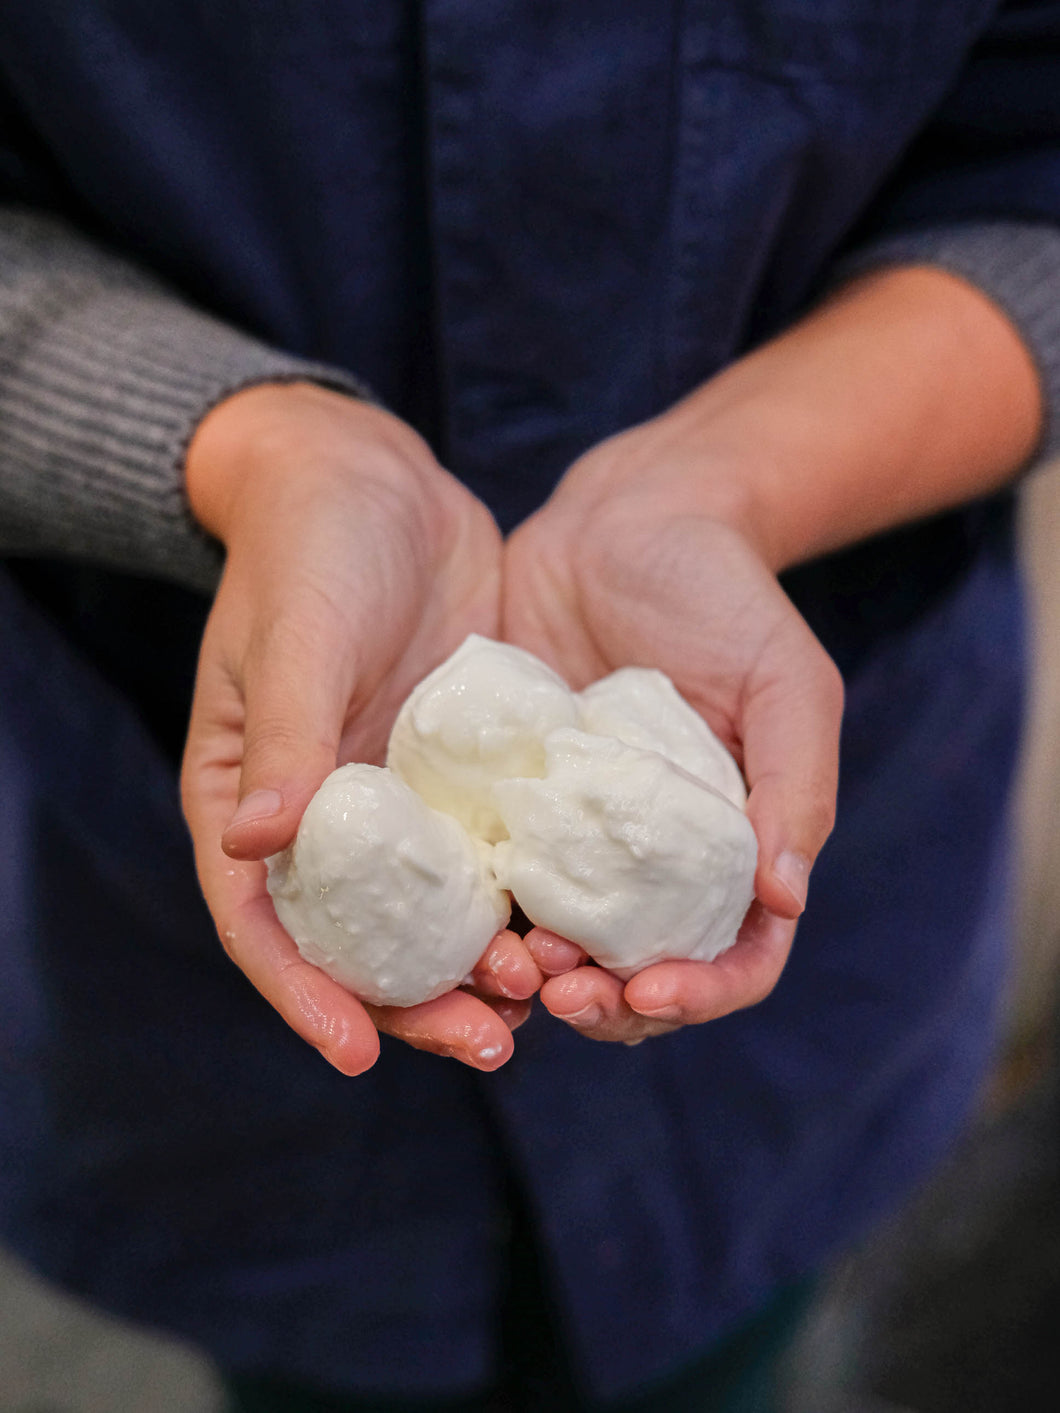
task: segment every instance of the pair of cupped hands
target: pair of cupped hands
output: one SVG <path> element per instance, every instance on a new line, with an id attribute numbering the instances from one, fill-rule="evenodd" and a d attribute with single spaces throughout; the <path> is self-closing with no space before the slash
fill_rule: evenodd
<path id="1" fill-rule="evenodd" d="M 809 870 L 832 824 L 842 692 L 835 668 L 780 587 L 740 483 L 738 457 L 719 449 L 712 457 L 705 413 L 695 398 L 594 448 L 569 469 L 552 498 L 505 541 L 487 509 L 439 464 L 414 430 L 381 408 L 312 383 L 260 385 L 230 397 L 204 419 L 188 451 L 187 484 L 192 510 L 226 549 L 226 566 L 204 636 L 183 772 L 183 797 L 204 895 L 228 954 L 295 1031 L 345 1074 L 358 1074 L 373 1065 L 381 1032 L 486 1071 L 505 1063 L 536 994 L 551 1013 L 592 1039 L 632 1043 L 753 1004 L 769 993 L 782 971 L 805 900 Z M 405 696 L 471 632 L 502 639 L 537 653 L 577 689 L 623 664 L 661 668 L 738 758 L 749 786 L 748 814 L 760 845 L 755 899 L 734 948 L 712 963 L 677 961 L 653 965 L 626 982 L 589 963 L 581 948 L 541 929 L 497 935 L 466 986 L 410 1009 L 366 1006 L 302 958 L 274 915 L 262 860 L 290 844 L 309 800 L 330 770 L 350 760 L 382 763 L 390 727 Z"/>

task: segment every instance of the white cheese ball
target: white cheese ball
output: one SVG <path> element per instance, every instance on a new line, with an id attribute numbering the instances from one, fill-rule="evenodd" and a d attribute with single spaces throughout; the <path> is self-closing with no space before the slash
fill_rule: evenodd
<path id="1" fill-rule="evenodd" d="M 746 804 L 747 794 L 744 780 L 734 758 L 694 708 L 681 696 L 668 676 L 659 670 L 640 667 L 625 667 L 603 678 L 577 694 L 581 728 L 594 734 L 612 736 L 629 745 L 654 750 L 721 793 L 740 808 Z"/>
<path id="2" fill-rule="evenodd" d="M 309 804 L 292 847 L 269 860 L 268 886 L 280 921 L 304 957 L 362 999 L 371 1003 L 407 1006 L 435 998 L 462 982 L 510 916 L 509 898 L 497 886 L 488 862 L 488 849 L 472 840 L 453 819 L 428 807 L 417 794 L 388 770 L 363 763 L 340 767 L 327 778 Z"/>
<path id="3" fill-rule="evenodd" d="M 493 794 L 510 837 L 494 849 L 494 868 L 500 883 L 511 890 L 530 920 L 582 945 L 597 962 L 625 979 L 652 963 L 673 958 L 712 960 L 732 944 L 752 898 L 757 849 L 754 831 L 741 809 L 655 752 L 573 729 L 560 729 L 546 739 L 547 771 L 543 779 L 511 779 L 496 783 Z"/>
<path id="4" fill-rule="evenodd" d="M 556 727 L 577 724 L 578 711 L 574 696 L 563 680 L 536 657 L 521 649 L 471 634 L 456 652 L 416 687 L 400 711 L 389 741 L 387 764 L 432 807 L 455 817 L 472 834 L 490 843 L 504 837 L 504 827 L 492 800 L 491 787 L 496 780 L 511 777 L 539 777 L 545 772 L 543 738 Z"/>

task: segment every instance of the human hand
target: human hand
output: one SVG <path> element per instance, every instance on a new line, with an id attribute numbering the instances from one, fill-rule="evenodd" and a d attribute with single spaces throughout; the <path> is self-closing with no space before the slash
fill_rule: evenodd
<path id="1" fill-rule="evenodd" d="M 530 933 L 526 944 L 553 972 L 540 993 L 549 1009 L 598 1038 L 636 1040 L 683 1023 L 705 1021 L 761 999 L 777 981 L 789 950 L 811 866 L 832 825 L 842 693 L 837 671 L 774 577 L 784 568 L 895 526 L 989 494 L 1008 482 L 1040 442 L 1044 401 L 1035 361 L 1003 309 L 965 280 L 932 266 L 894 266 L 855 278 L 782 334 L 731 365 L 667 412 L 594 448 L 570 469 L 549 503 L 516 532 L 507 546 L 502 623 L 505 637 L 540 654 L 578 687 L 623 664 L 661 667 L 739 759 L 750 789 L 747 811 L 759 842 L 756 897 L 735 946 L 712 963 L 671 962 L 647 968 L 625 984 Z"/>
<path id="2" fill-rule="evenodd" d="M 650 966 L 625 983 L 599 967 L 580 965 L 585 956 L 537 928 L 525 941 L 548 978 L 540 994 L 549 1011 L 594 1038 L 632 1043 L 686 1024 L 702 1022 L 755 1003 L 771 991 L 783 968 L 805 900 L 809 870 L 832 825 L 842 693 L 838 672 L 781 588 L 755 537 L 734 451 L 720 446 L 711 466 L 707 429 L 694 406 L 686 405 L 597 446 L 571 468 L 548 504 L 515 532 L 507 544 L 502 617 L 504 637 L 540 655 L 577 688 L 627 663 L 663 669 L 738 759 L 750 788 L 747 811 L 759 843 L 755 899 L 734 946 L 713 962 L 672 961 Z"/>
<path id="3" fill-rule="evenodd" d="M 290 844 L 306 805 L 328 772 L 350 759 L 381 763 L 392 719 L 411 688 L 471 631 L 497 636 L 501 540 L 488 510 L 437 464 L 424 442 L 400 420 L 377 408 L 311 384 L 257 386 L 228 399 L 204 419 L 188 451 L 187 486 L 193 512 L 227 548 L 225 571 L 204 634 L 182 777 L 182 794 L 203 892 L 227 952 L 289 1024 L 345 1074 L 358 1074 L 375 1062 L 379 1030 L 481 1069 L 494 1069 L 512 1054 L 511 1030 L 525 1018 L 542 975 L 514 932 L 498 933 L 474 974 L 474 986 L 409 1008 L 365 1006 L 300 955 L 277 919 L 265 887 L 265 858 Z"/>

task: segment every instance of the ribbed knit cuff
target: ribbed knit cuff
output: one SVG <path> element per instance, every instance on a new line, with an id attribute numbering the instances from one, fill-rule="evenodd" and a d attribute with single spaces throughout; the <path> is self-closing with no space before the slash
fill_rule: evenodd
<path id="1" fill-rule="evenodd" d="M 102 253 L 62 225 L 32 213 L 5 210 L 0 221 L 0 553 L 66 557 L 166 579 L 209 593 L 215 585 L 222 565 L 222 548 L 201 529 L 191 514 L 184 491 L 183 458 L 193 432 L 209 410 L 232 393 L 261 382 L 311 380 L 356 396 L 368 396 L 363 386 L 343 372 L 276 351 L 194 309 L 125 262 Z"/>
<path id="2" fill-rule="evenodd" d="M 1044 422 L 1041 440 L 1033 459 L 1035 463 L 1060 454 L 1060 228 L 1051 225 L 994 221 L 926 229 L 885 237 L 847 256 L 833 271 L 833 284 L 880 267 L 899 265 L 933 265 L 966 279 L 993 300 L 1009 318 L 1021 336 L 1037 366 L 1043 392 Z"/>

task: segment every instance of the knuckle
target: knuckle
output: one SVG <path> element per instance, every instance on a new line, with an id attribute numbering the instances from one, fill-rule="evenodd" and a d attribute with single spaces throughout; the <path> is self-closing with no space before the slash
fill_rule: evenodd
<path id="1" fill-rule="evenodd" d="M 218 928 L 218 935 L 223 949 L 228 958 L 238 966 L 239 962 L 237 939 L 237 934 L 231 926 L 221 924 Z"/>
<path id="2" fill-rule="evenodd" d="M 835 824 L 836 812 L 836 801 L 834 793 L 830 786 L 821 784 L 811 791 L 805 803 L 804 821 L 806 830 L 814 842 L 814 855 L 830 834 Z"/>
<path id="3" fill-rule="evenodd" d="M 779 973 L 769 973 L 754 979 L 745 1002 L 745 1007 L 752 1007 L 760 1004 L 768 998 L 775 989 L 779 979 Z"/>
<path id="4" fill-rule="evenodd" d="M 822 700 L 827 710 L 838 720 L 842 715 L 845 699 L 845 685 L 841 672 L 831 657 L 822 649 L 820 656 L 820 689 Z"/>
<path id="5" fill-rule="evenodd" d="M 186 762 L 179 777 L 179 795 L 182 814 L 184 819 L 190 826 L 194 802 L 194 788 L 188 766 Z"/>
<path id="6" fill-rule="evenodd" d="M 248 784 L 267 777 L 282 775 L 290 768 L 302 765 L 309 759 L 333 756 L 336 748 L 319 733 L 309 730 L 288 718 L 269 717 L 251 724 L 243 745 L 242 770 L 244 792 Z"/>
<path id="7" fill-rule="evenodd" d="M 299 733 L 288 719 L 272 718 L 265 718 L 254 723 L 248 732 L 245 744 L 244 761 L 251 756 L 280 756 L 288 754 L 297 748 L 299 741 Z"/>

